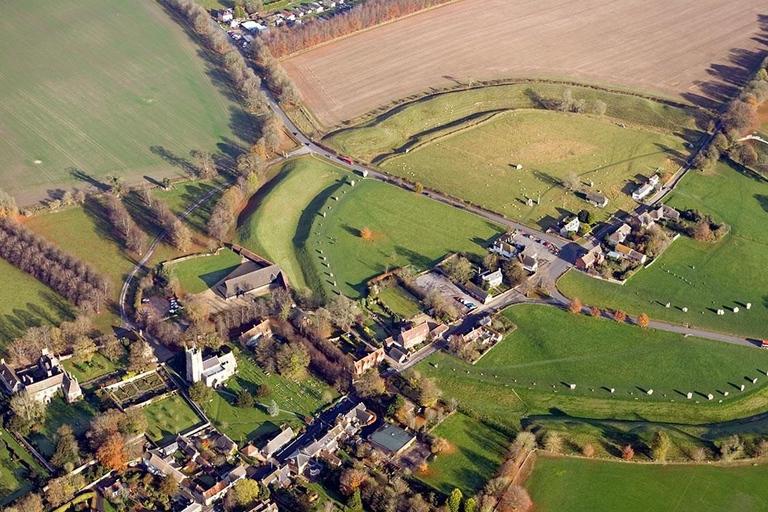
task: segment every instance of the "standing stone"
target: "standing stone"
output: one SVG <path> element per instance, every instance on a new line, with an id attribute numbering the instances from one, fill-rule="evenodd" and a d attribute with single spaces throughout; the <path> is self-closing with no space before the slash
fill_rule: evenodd
<path id="1" fill-rule="evenodd" d="M 571 384 L 570 383 L 569 388 L 572 390 L 576 389 L 576 384 Z"/>
<path id="2" fill-rule="evenodd" d="M 707 397 L 707 399 L 711 401 L 712 399 L 713 401 L 714 396 L 712 394 L 708 394 Z"/>
<path id="3" fill-rule="evenodd" d="M 686 398 L 690 400 L 691 398 L 692 400 L 693 395 L 690 391 L 688 394 L 687 392 Z"/>
<path id="4" fill-rule="evenodd" d="M 737 313 L 739 312 L 739 308 L 738 307 L 734 307 L 733 309 L 733 313 Z"/>
<path id="5" fill-rule="evenodd" d="M 758 379 L 757 378 L 753 378 L 752 381 L 753 384 L 756 384 Z"/>
<path id="6" fill-rule="evenodd" d="M 614 394 L 613 393 L 615 392 L 615 388 L 610 388 L 610 393 Z"/>
<path id="7" fill-rule="evenodd" d="M 752 304 L 748 302 L 746 305 L 746 309 L 749 310 L 751 309 Z"/>
<path id="8" fill-rule="evenodd" d="M 740 391 L 742 391 L 742 393 L 745 389 L 745 385 L 742 384 L 740 387 Z"/>
<path id="9" fill-rule="evenodd" d="M 727 392 L 726 390 L 723 394 L 723 396 L 727 397 L 729 394 L 728 390 Z"/>
<path id="10" fill-rule="evenodd" d="M 653 393 L 653 389 L 648 389 L 646 393 L 649 395 L 652 395 Z"/>

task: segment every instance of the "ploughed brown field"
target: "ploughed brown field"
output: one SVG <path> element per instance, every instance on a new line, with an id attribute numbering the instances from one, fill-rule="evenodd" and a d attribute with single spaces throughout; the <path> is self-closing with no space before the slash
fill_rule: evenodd
<path id="1" fill-rule="evenodd" d="M 520 76 L 571 78 L 659 93 L 706 106 L 713 106 L 733 93 L 732 87 L 761 59 L 768 36 L 768 4 L 763 0 L 463 0 L 343 39 L 285 60 L 284 65 L 318 118 L 326 127 L 348 120 L 400 98 L 435 87 L 461 82 Z"/>

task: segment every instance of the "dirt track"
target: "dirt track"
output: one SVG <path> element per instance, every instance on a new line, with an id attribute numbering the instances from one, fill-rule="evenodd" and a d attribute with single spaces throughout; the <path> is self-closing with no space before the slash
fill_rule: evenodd
<path id="1" fill-rule="evenodd" d="M 663 93 L 709 107 L 733 91 L 729 82 L 739 82 L 746 68 L 752 68 L 768 47 L 754 38 L 768 39 L 768 6 L 764 0 L 517 0 L 464 0 L 329 44 L 284 61 L 284 65 L 301 90 L 307 103 L 322 123 L 328 126 L 353 118 L 386 103 L 435 86 L 443 86 L 460 81 L 529 76 L 569 77 Z"/>

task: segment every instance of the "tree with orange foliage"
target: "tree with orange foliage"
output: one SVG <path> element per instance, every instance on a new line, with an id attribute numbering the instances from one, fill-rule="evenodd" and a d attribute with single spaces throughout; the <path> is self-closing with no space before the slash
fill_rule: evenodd
<path id="1" fill-rule="evenodd" d="M 340 488 L 342 493 L 348 496 L 352 495 L 356 489 L 360 487 L 367 477 L 366 473 L 357 469 L 351 468 L 342 473 L 339 480 Z"/>
<path id="2" fill-rule="evenodd" d="M 127 467 L 128 454 L 125 445 L 125 441 L 122 435 L 118 433 L 114 433 L 108 437 L 104 443 L 99 447 L 96 453 L 99 462 L 107 468 L 111 470 L 121 471 Z"/>
<path id="3" fill-rule="evenodd" d="M 634 451 L 631 445 L 629 444 L 628 444 L 623 447 L 622 452 L 622 459 L 629 461 L 634 457 Z"/>
<path id="4" fill-rule="evenodd" d="M 373 235 L 372 231 L 368 226 L 364 227 L 360 230 L 360 235 L 364 240 L 368 240 L 372 239 Z"/>
<path id="5" fill-rule="evenodd" d="M 590 315 L 593 317 L 599 317 L 601 314 L 601 310 L 598 308 L 594 306 L 593 306 L 591 307 L 590 308 Z"/>
<path id="6" fill-rule="evenodd" d="M 574 314 L 577 314 L 581 312 L 583 307 L 582 303 L 579 298 L 574 297 L 570 302 L 568 307 L 568 311 Z"/>
<path id="7" fill-rule="evenodd" d="M 615 320 L 620 323 L 621 323 L 625 322 L 627 318 L 627 314 L 624 311 L 620 310 L 616 310 L 613 315 Z"/>
<path id="8" fill-rule="evenodd" d="M 638 316 L 637 321 L 637 325 L 641 326 L 642 327 L 647 327 L 649 324 L 649 317 L 646 313 L 642 313 Z"/>

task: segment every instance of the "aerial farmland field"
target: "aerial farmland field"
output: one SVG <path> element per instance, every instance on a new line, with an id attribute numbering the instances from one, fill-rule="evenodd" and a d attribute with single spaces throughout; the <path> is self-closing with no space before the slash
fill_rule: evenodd
<path id="1" fill-rule="evenodd" d="M 699 104 L 716 104 L 733 93 L 733 87 L 760 59 L 760 14 L 765 14 L 762 0 L 711 0 L 703 10 L 698 0 L 680 0 L 671 4 L 662 0 L 613 2 L 609 0 L 590 0 L 582 2 L 541 1 L 465 0 L 349 37 L 284 60 L 286 69 L 299 87 L 308 105 L 323 125 L 332 126 L 409 95 L 430 89 L 474 81 L 518 76 L 563 77 L 656 92 Z"/>
<path id="2" fill-rule="evenodd" d="M 251 140 L 252 124 L 194 41 L 160 4 L 152 0 L 132 2 L 84 0 L 50 9 L 49 2 L 12 0 L 4 5 L 4 15 L 0 21 L 0 118 L 0 187 L 15 195 L 19 204 L 29 204 L 46 197 L 50 190 L 87 185 L 84 174 L 100 182 L 107 174 L 118 174 L 132 185 L 148 175 L 156 179 L 183 173 L 178 159 L 191 160 L 190 150 L 228 151 Z"/>

